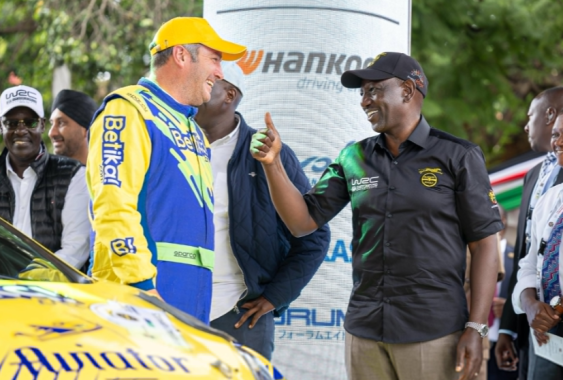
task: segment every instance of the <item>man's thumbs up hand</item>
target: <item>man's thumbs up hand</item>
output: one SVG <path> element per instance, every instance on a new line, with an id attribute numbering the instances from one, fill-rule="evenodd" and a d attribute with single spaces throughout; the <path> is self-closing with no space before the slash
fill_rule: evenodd
<path id="1" fill-rule="evenodd" d="M 265 121 L 267 128 L 260 130 L 253 135 L 250 147 L 250 153 L 255 159 L 266 165 L 273 163 L 278 156 L 282 146 L 279 134 L 273 123 L 270 113 L 269 112 L 265 114 Z"/>

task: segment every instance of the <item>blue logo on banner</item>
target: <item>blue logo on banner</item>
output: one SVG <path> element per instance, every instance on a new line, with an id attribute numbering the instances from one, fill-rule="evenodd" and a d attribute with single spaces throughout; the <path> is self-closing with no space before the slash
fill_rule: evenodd
<path id="1" fill-rule="evenodd" d="M 275 323 L 275 325 L 283 325 L 290 326 L 295 325 L 306 326 L 329 327 L 342 326 L 345 318 L 345 312 L 340 309 L 331 309 L 328 316 L 326 310 L 318 311 L 317 309 L 297 308 L 288 308 Z"/>
<path id="2" fill-rule="evenodd" d="M 326 255 L 324 259 L 325 262 L 335 262 L 340 260 L 345 263 L 350 263 L 352 260 L 352 247 L 351 242 L 348 246 L 348 251 L 344 240 L 340 239 L 335 241 L 335 245 L 331 252 Z"/>

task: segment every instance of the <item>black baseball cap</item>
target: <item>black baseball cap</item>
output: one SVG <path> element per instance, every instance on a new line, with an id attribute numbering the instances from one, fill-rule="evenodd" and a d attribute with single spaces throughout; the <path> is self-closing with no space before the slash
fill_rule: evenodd
<path id="1" fill-rule="evenodd" d="M 341 82 L 344 87 L 351 88 L 357 88 L 361 87 L 362 80 L 383 80 L 395 77 L 404 80 L 412 79 L 418 89 L 425 98 L 427 91 L 428 81 L 419 63 L 413 58 L 403 53 L 393 52 L 385 52 L 376 56 L 370 64 L 365 69 L 351 70 L 344 72 L 341 77 Z"/>

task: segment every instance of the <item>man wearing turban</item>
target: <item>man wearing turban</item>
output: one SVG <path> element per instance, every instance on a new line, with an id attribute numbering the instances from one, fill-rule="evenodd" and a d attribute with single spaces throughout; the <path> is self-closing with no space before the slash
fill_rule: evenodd
<path id="1" fill-rule="evenodd" d="M 63 90 L 58 93 L 53 103 L 51 112 L 49 136 L 51 140 L 55 154 L 69 157 L 78 160 L 85 166 L 88 153 L 88 145 L 87 136 L 90 123 L 98 107 L 95 101 L 90 97 L 84 93 L 72 90 Z"/>

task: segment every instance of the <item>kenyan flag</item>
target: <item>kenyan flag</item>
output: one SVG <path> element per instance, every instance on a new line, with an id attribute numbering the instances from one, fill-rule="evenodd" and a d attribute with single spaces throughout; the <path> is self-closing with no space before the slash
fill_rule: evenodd
<path id="1" fill-rule="evenodd" d="M 529 152 L 506 162 L 489 170 L 489 177 L 498 203 L 507 211 L 519 208 L 521 201 L 523 182 L 524 177 L 528 171 L 543 160 L 545 154 L 540 154 L 533 152 Z"/>

